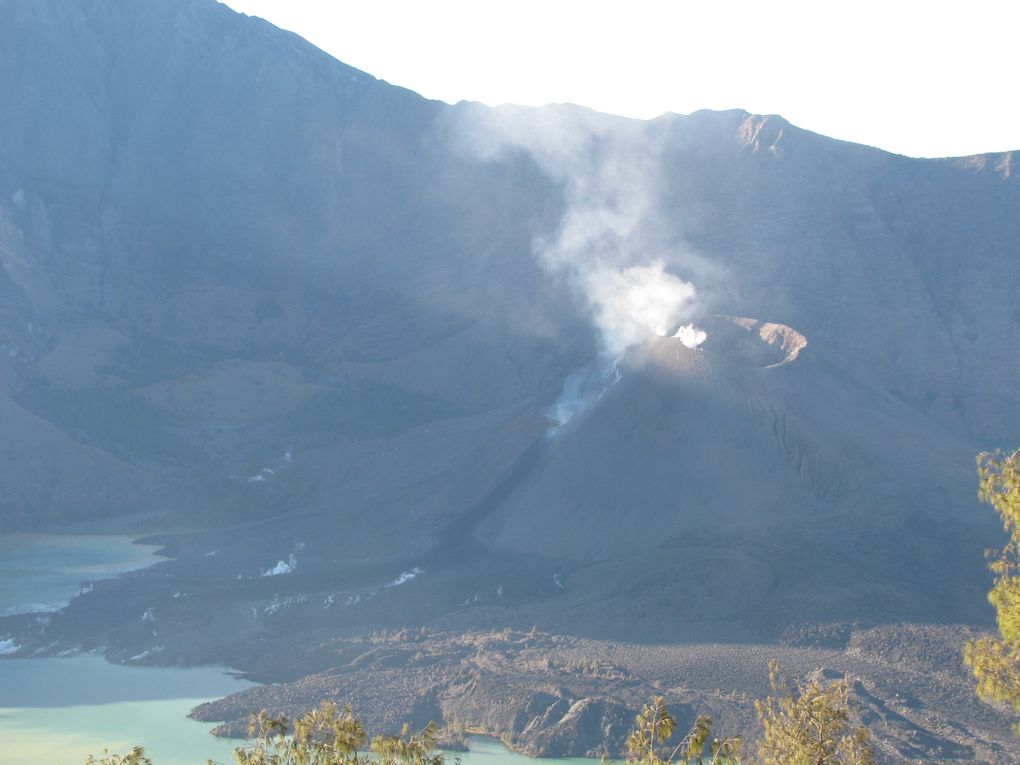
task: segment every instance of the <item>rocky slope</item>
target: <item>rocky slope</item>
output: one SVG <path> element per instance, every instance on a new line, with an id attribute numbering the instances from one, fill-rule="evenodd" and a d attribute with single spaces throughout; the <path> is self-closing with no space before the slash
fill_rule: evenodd
<path id="1" fill-rule="evenodd" d="M 228 662 L 270 681 L 290 681 L 331 668 L 321 646 L 387 629 L 425 625 L 466 634 L 507 627 L 632 646 L 727 644 L 715 661 L 734 668 L 765 657 L 791 631 L 816 636 L 825 650 L 849 651 L 848 630 L 990 624 L 982 550 L 998 541 L 992 514 L 975 506 L 972 454 L 1020 441 L 1020 310 L 1020 188 L 1012 154 L 932 161 L 910 159 L 808 133 L 776 117 L 711 111 L 638 123 L 567 107 L 498 110 L 434 103 L 339 63 L 298 38 L 208 0 L 0 0 L 0 317 L 0 419 L 7 437 L 0 465 L 0 528 L 122 529 L 156 534 L 175 558 L 149 570 L 97 585 L 46 624 L 19 618 L 0 626 L 47 650 L 100 649 L 121 660 Z M 653 332 L 611 355 L 612 313 L 632 276 L 693 280 L 699 296 L 684 316 L 709 333 L 697 349 Z M 555 694 L 535 679 L 521 694 L 550 693 L 569 710 L 586 699 L 575 720 L 617 730 L 618 683 Z M 560 753 L 587 751 L 588 743 L 567 744 L 536 722 L 526 749 Z M 968 736 L 994 741 L 1003 721 L 976 713 Z M 558 428 L 554 413 L 575 393 L 580 413 Z M 484 720 L 453 702 L 429 701 L 426 709 Z M 454 659 L 444 689 L 465 671 Z M 614 290 L 594 278 L 608 269 Z"/>

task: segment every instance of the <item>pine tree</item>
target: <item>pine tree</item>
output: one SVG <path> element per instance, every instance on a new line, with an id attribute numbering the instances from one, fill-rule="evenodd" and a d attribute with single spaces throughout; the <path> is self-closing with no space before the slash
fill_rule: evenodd
<path id="1" fill-rule="evenodd" d="M 756 702 L 758 716 L 764 727 L 764 735 L 758 754 L 761 765 L 872 765 L 874 758 L 867 729 L 855 719 L 850 682 L 847 678 L 827 684 L 815 680 L 798 684 L 795 692 L 782 676 L 778 663 L 772 661 L 769 666 L 773 695 Z"/>
<path id="2" fill-rule="evenodd" d="M 444 755 L 436 750 L 437 732 L 435 724 L 431 723 L 418 733 L 410 733 L 406 724 L 400 736 L 376 736 L 371 742 L 370 751 L 362 751 L 367 739 L 363 725 L 348 706 L 342 710 L 334 703 L 328 701 L 291 723 L 286 717 L 273 717 L 264 710 L 250 720 L 248 736 L 256 739 L 255 744 L 235 749 L 238 765 L 444 765 Z"/>
<path id="3" fill-rule="evenodd" d="M 97 759 L 90 754 L 85 762 L 85 765 L 152 765 L 152 761 L 145 756 L 143 747 L 134 747 L 130 753 L 124 755 L 112 754 L 106 751 L 101 759 Z"/>
<path id="4" fill-rule="evenodd" d="M 712 718 L 699 714 L 690 730 L 676 746 L 668 748 L 667 744 L 676 730 L 677 720 L 669 711 L 663 697 L 657 696 L 636 718 L 635 727 L 628 738 L 628 754 L 627 765 L 678 765 L 682 763 L 704 763 L 706 752 L 710 763 L 730 762 L 740 754 L 740 738 L 712 739 Z"/>
<path id="5" fill-rule="evenodd" d="M 964 649 L 964 660 L 977 679 L 977 693 L 983 700 L 1009 703 L 1016 712 L 1020 712 L 1020 449 L 1007 455 L 999 451 L 977 455 L 980 501 L 992 506 L 999 515 L 1009 539 L 1004 547 L 993 554 L 995 558 L 989 566 L 996 577 L 988 598 L 996 610 L 998 633 L 967 642 Z M 1020 724 L 1014 723 L 1014 733 L 1020 736 Z"/>

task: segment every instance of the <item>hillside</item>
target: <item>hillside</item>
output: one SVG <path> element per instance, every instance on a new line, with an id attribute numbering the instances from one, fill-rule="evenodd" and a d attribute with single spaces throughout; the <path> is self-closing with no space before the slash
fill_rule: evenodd
<path id="1" fill-rule="evenodd" d="M 42 628 L 22 618 L 3 625 L 55 650 L 96 647 L 121 660 L 148 652 L 161 663 L 226 662 L 270 680 L 297 680 L 337 662 L 328 641 L 419 624 L 465 634 L 508 626 L 624 645 L 726 644 L 731 669 L 781 643 L 840 653 L 883 629 L 927 629 L 952 644 L 950 625 L 988 626 L 983 549 L 998 543 L 994 516 L 976 505 L 973 454 L 1017 442 L 1020 417 L 1020 186 L 1013 153 L 931 161 L 903 157 L 809 133 L 779 118 L 728 110 L 636 122 L 563 105 L 530 110 L 435 103 L 342 64 L 297 37 L 208 0 L 0 0 L 0 309 L 0 419 L 7 437 L 0 466 L 0 529 L 124 530 L 155 535 L 175 557 L 144 573 L 102 583 Z M 959 741 L 1000 740 L 1005 719 L 977 710 Z M 695 348 L 672 335 L 688 321 L 708 334 Z M 158 636 L 140 618 L 150 609 L 158 616 Z"/>

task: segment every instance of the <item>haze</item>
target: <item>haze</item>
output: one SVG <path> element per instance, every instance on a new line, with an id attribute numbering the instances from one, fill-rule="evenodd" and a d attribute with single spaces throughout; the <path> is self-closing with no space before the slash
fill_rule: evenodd
<path id="1" fill-rule="evenodd" d="M 75 756 L 142 745 L 157 765 L 183 765 L 184 731 L 169 760 L 159 750 L 173 724 L 127 729 L 135 687 L 151 688 L 166 717 L 225 735 L 244 735 L 254 709 L 299 715 L 326 699 L 349 702 L 372 736 L 435 723 L 498 737 L 519 755 L 624 758 L 636 715 L 660 694 L 684 731 L 704 713 L 722 734 L 763 740 L 773 658 L 795 685 L 817 679 L 844 699 L 852 688 L 881 765 L 1020 762 L 1014 707 L 980 703 L 963 647 L 997 629 L 993 577 L 983 551 L 1003 546 L 1001 518 L 978 500 L 975 455 L 1020 443 L 1020 152 L 918 160 L 814 132 L 893 146 L 850 129 L 896 126 L 919 154 L 993 150 L 987 129 L 1007 121 L 1012 67 L 995 36 L 1005 18 L 880 17 L 856 5 L 853 19 L 729 8 L 687 17 L 638 3 L 612 15 L 507 5 L 505 17 L 467 7 L 335 11 L 302 31 L 333 52 L 213 0 L 0 0 L 0 430 L 0 562 L 0 689 L 0 765 L 55 765 L 59 757 L 14 748 L 71 740 Z M 160 678 L 128 683 L 125 672 L 224 666 L 256 685 L 217 700 L 203 683 L 172 692 Z M 573 105 L 499 106 L 433 99 L 566 100 L 627 113 L 614 95 L 661 94 L 645 111 L 690 111 L 641 121 Z M 491 89 L 484 92 L 428 79 L 437 61 Z M 112 577 L 138 539 L 161 561 Z M 369 58 L 390 51 L 408 61 L 406 73 Z M 965 135 L 971 144 L 922 150 L 921 143 Z M 832 127 L 798 109 L 831 109 Z M 761 757 L 766 762 L 818 762 L 819 757 Z M 613 41 L 644 37 L 641 51 Z"/>
<path id="2" fill-rule="evenodd" d="M 477 3 L 460 0 L 433 2 L 326 3 L 319 0 L 229 0 L 228 6 L 294 31 L 346 63 L 432 98 L 452 103 L 462 100 L 530 105 L 568 102 L 623 116 L 651 118 L 667 111 L 685 114 L 701 109 L 741 108 L 763 114 L 775 113 L 815 132 L 912 156 L 959 156 L 1020 147 L 1019 108 L 1012 94 L 1013 59 L 1012 46 L 996 40 L 997 31 L 1018 28 L 1020 5 L 985 1 L 967 4 L 904 2 L 821 3 L 679 2 L 635 0 L 623 14 L 620 4 L 574 0 L 558 2 Z"/>

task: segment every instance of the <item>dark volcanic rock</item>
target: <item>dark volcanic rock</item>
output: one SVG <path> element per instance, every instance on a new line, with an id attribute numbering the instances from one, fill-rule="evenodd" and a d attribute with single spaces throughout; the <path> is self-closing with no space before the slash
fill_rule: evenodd
<path id="1" fill-rule="evenodd" d="M 973 630 L 898 625 L 867 630 L 853 630 L 847 649 L 727 645 L 640 646 L 517 631 L 451 634 L 403 631 L 329 644 L 337 663 L 327 671 L 289 683 L 253 688 L 192 710 L 195 718 L 219 723 L 217 734 L 243 736 L 249 711 L 263 708 L 290 715 L 300 714 L 327 698 L 353 704 L 372 732 L 397 732 L 405 721 L 421 727 L 431 719 L 457 730 L 465 729 L 499 737 L 516 751 L 535 756 L 623 756 L 635 714 L 654 696 L 663 695 L 684 731 L 700 713 L 712 716 L 717 737 L 744 735 L 753 750 L 756 735 L 754 701 L 768 693 L 766 657 L 777 658 L 792 677 L 851 675 L 883 764 L 913 759 L 945 763 L 973 758 L 1003 761 L 1015 758 L 1019 743 L 1009 736 L 1009 716 L 977 701 L 971 680 L 958 661 L 951 661 Z M 912 641 L 917 648 L 888 654 L 885 649 Z"/>
<path id="2" fill-rule="evenodd" d="M 340 63 L 296 37 L 209 0 L 0 0 L 0 428 L 0 528 L 114 529 L 159 534 L 174 559 L 96 587 L 44 623 L 5 619 L 0 628 L 48 651 L 101 650 L 119 661 L 226 662 L 274 685 L 219 708 L 234 725 L 255 702 L 289 709 L 348 688 L 379 728 L 438 715 L 513 736 L 523 751 L 580 754 L 619 736 L 626 710 L 639 708 L 657 671 L 639 662 L 621 676 L 565 674 L 530 657 L 513 680 L 488 652 L 447 639 L 440 650 L 337 651 L 334 641 L 422 626 L 479 636 L 494 628 L 539 629 L 599 645 L 655 646 L 717 661 L 692 697 L 676 691 L 674 703 L 730 710 L 715 689 L 734 688 L 773 651 L 875 662 L 883 650 L 924 666 L 895 636 L 938 634 L 944 661 L 957 662 L 943 629 L 990 625 L 983 550 L 999 540 L 994 517 L 974 500 L 973 453 L 1019 441 L 1020 188 L 1012 154 L 919 161 L 805 132 L 777 117 L 713 111 L 635 122 L 568 107 L 510 111 L 432 102 Z M 646 192 L 654 230 L 634 238 L 633 261 L 661 252 L 663 269 L 697 282 L 708 340 L 695 351 L 669 336 L 629 349 L 611 386 L 591 310 L 567 268 L 551 273 L 538 252 L 558 230 L 576 180 L 520 149 L 478 157 L 462 129 L 478 113 L 496 130 L 521 119 L 582 129 L 586 156 L 617 169 L 654 168 Z M 991 751 L 1004 726 L 998 713 L 970 709 L 962 739 L 915 715 L 930 752 Z M 552 436 L 549 409 L 571 383 L 587 380 L 599 400 Z M 931 710 L 938 694 L 920 674 L 896 677 L 927 691 Z"/>

